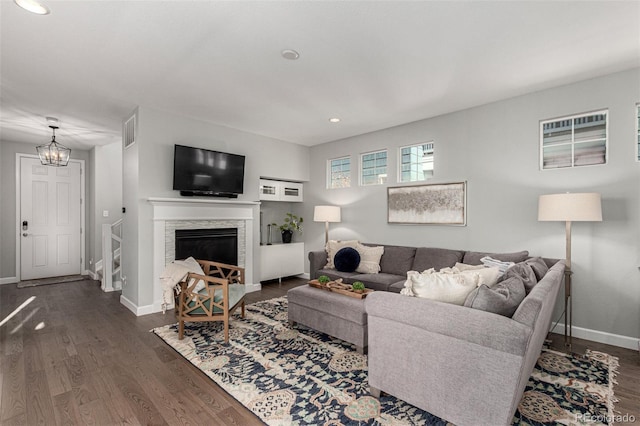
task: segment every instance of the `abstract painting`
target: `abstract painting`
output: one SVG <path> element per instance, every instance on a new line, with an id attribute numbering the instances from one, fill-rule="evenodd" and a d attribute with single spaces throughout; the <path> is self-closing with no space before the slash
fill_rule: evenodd
<path id="1" fill-rule="evenodd" d="M 456 183 L 433 184 L 397 187 L 388 187 L 388 223 L 411 224 L 433 224 L 466 226 L 466 182 L 454 182 Z"/>

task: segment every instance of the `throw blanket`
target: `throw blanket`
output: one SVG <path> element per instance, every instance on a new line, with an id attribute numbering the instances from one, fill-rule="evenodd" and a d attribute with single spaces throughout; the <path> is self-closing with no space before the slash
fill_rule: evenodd
<path id="1" fill-rule="evenodd" d="M 167 307 L 173 303 L 173 288 L 180 282 L 184 280 L 189 272 L 203 274 L 204 272 L 198 263 L 192 256 L 187 259 L 174 261 L 167 265 L 160 277 L 160 281 L 163 289 L 163 303 L 162 305 L 163 315 L 166 311 Z"/>

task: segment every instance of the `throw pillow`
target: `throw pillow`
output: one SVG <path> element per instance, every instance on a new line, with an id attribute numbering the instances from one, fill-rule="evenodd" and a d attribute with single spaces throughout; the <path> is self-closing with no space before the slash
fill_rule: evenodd
<path id="1" fill-rule="evenodd" d="M 547 265 L 544 260 L 540 257 L 532 257 L 524 262 L 532 268 L 537 280 L 540 281 L 548 271 L 549 269 Z"/>
<path id="2" fill-rule="evenodd" d="M 360 263 L 355 271 L 364 274 L 377 274 L 380 270 L 380 260 L 384 252 L 384 246 L 371 247 L 363 245 L 358 242 L 356 249 L 360 255 Z"/>
<path id="3" fill-rule="evenodd" d="M 470 293 L 464 303 L 464 306 L 498 314 L 503 316 L 512 317 L 519 305 L 525 297 L 525 292 L 524 285 L 521 278 L 517 276 L 513 276 L 498 283 L 492 288 L 482 285 Z"/>
<path id="4" fill-rule="evenodd" d="M 467 297 L 477 286 L 478 276 L 467 274 L 451 274 L 436 272 L 432 269 L 420 273 L 413 271 L 406 272 L 408 278 L 405 283 L 405 287 L 401 292 L 401 294 L 419 297 L 459 305 L 463 305 Z"/>
<path id="5" fill-rule="evenodd" d="M 173 263 L 187 268 L 189 272 L 195 273 L 200 275 L 204 275 L 204 272 L 201 267 L 197 260 L 192 257 L 188 257 L 187 259 L 181 260 L 175 260 Z M 205 284 L 203 280 L 198 280 L 198 282 L 192 291 L 196 293 L 205 288 Z M 196 280 L 192 278 L 188 284 L 189 288 Z"/>
<path id="6" fill-rule="evenodd" d="M 326 245 L 325 250 L 326 248 L 328 260 L 325 268 L 330 269 L 335 269 L 334 260 L 335 255 L 341 248 L 348 247 L 355 248 L 359 242 L 356 240 L 338 241 L 334 240 L 330 240 Z"/>
<path id="7" fill-rule="evenodd" d="M 481 261 L 485 267 L 498 267 L 501 276 L 509 268 L 516 263 L 509 261 L 502 261 L 489 257 L 491 256 L 486 256 L 481 259 Z"/>
<path id="8" fill-rule="evenodd" d="M 507 270 L 503 277 L 503 281 L 513 276 L 519 276 L 522 280 L 527 295 L 537 283 L 536 276 L 532 268 L 527 264 L 523 262 L 516 264 Z"/>
<path id="9" fill-rule="evenodd" d="M 344 247 L 337 252 L 334 258 L 334 263 L 335 267 L 338 271 L 345 272 L 354 272 L 358 266 L 360 262 L 360 256 L 357 250 L 353 248 L 349 247 Z"/>
<path id="10" fill-rule="evenodd" d="M 461 263 L 455 263 L 457 264 L 453 267 L 464 273 L 476 273 L 480 275 L 480 280 L 478 285 L 486 285 L 490 287 L 496 284 L 500 276 L 500 272 L 499 268 L 495 267 L 487 267 L 483 265 L 469 265 Z"/>

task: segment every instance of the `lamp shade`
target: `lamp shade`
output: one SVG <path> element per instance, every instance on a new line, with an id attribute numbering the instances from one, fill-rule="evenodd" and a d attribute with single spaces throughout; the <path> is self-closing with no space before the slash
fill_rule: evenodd
<path id="1" fill-rule="evenodd" d="M 336 206 L 315 206 L 314 211 L 314 222 L 341 222 L 341 211 L 340 207 Z"/>
<path id="2" fill-rule="evenodd" d="M 539 197 L 538 210 L 538 221 L 602 221 L 601 196 L 599 193 L 563 193 L 561 194 L 554 194 L 542 195 Z"/>

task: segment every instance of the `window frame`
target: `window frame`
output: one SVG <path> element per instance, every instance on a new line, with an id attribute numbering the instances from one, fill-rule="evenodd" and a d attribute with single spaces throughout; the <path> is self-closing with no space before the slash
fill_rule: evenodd
<path id="1" fill-rule="evenodd" d="M 398 148 L 398 152 L 397 173 L 397 183 L 425 182 L 435 177 L 435 142 L 432 140 L 423 142 L 402 146 Z M 432 144 L 432 156 L 433 160 L 432 162 L 434 166 L 432 176 L 426 178 L 422 180 L 416 180 L 402 181 L 402 174 L 403 173 L 402 166 L 402 149 L 410 148 Z"/>
<path id="2" fill-rule="evenodd" d="M 603 109 L 570 115 L 557 117 L 548 119 L 540 120 L 539 125 L 539 170 L 541 171 L 558 170 L 607 165 L 609 156 L 609 111 L 608 107 Z M 577 118 L 591 116 L 594 115 L 605 115 L 605 145 L 604 162 L 597 164 L 581 165 L 575 166 L 575 148 L 576 142 L 574 138 L 574 132 L 572 126 L 571 149 L 571 165 L 567 167 L 544 168 L 544 124 L 565 120 L 571 120 L 572 122 Z M 583 143 L 586 141 L 578 142 L 578 144 Z"/>
<path id="3" fill-rule="evenodd" d="M 353 167 L 352 166 L 351 155 L 345 155 L 347 156 L 335 157 L 337 158 L 328 159 L 326 163 L 326 189 L 338 189 L 349 188 L 351 187 Z M 344 160 L 349 159 L 349 185 L 340 187 L 333 187 L 332 184 L 333 180 L 332 169 L 332 162 L 339 160 Z"/>
<path id="4" fill-rule="evenodd" d="M 377 150 L 365 152 L 360 154 L 359 159 L 360 157 L 359 166 L 359 186 L 369 186 L 384 185 L 388 183 L 389 173 L 389 160 L 388 149 L 384 148 L 384 149 Z M 386 155 L 386 162 L 385 166 L 386 170 L 386 181 L 382 183 L 371 183 L 367 184 L 363 183 L 364 162 L 363 157 L 367 155 L 382 153 L 383 151 Z"/>

